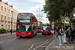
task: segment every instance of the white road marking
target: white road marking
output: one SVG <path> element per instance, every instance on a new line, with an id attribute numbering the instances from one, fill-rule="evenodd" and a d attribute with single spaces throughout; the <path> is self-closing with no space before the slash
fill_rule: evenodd
<path id="1" fill-rule="evenodd" d="M 51 39 L 47 39 L 46 42 L 47 42 Z"/>
<path id="2" fill-rule="evenodd" d="M 0 44 L 6 41 L 9 41 L 17 39 L 15 38 L 13 39 L 5 40 L 0 42 Z"/>
<path id="3" fill-rule="evenodd" d="M 15 37 L 14 39 L 4 40 L 5 41 L 9 41 L 17 39 Z"/>
<path id="4" fill-rule="evenodd" d="M 45 44 L 47 44 L 45 43 L 43 44 L 42 44 L 38 46 L 33 49 L 34 50 L 40 47 Z"/>
<path id="5" fill-rule="evenodd" d="M 32 46 L 27 50 L 33 49 L 31 48 L 35 45 L 33 43 Z"/>
<path id="6" fill-rule="evenodd" d="M 42 44 L 37 47 L 32 50 L 34 50 L 40 47 L 43 45 L 48 43 L 48 40 L 51 40 L 49 39 L 48 38 L 45 42 L 41 42 L 32 44 L 30 48 L 27 50 L 31 50 L 35 44 L 37 44 L 44 43 Z M 45 47 L 47 46 L 42 46 L 44 47 Z"/>
<path id="7" fill-rule="evenodd" d="M 33 44 L 30 49 L 35 45 Z"/>
<path id="8" fill-rule="evenodd" d="M 46 43 L 44 42 L 40 42 L 38 43 L 33 43 L 35 44 Z"/>
<path id="9" fill-rule="evenodd" d="M 34 50 L 40 47 L 45 47 L 47 46 L 43 46 L 41 45 L 48 44 L 48 41 L 49 39 L 45 41 L 46 42 L 38 46 L 33 49 Z M 50 42 L 50 41 L 49 40 L 49 42 Z"/>
<path id="10" fill-rule="evenodd" d="M 1 41 L 0 44 L 4 42 L 5 41 Z"/>
<path id="11" fill-rule="evenodd" d="M 43 47 L 47 47 L 45 46 L 40 46 Z"/>
<path id="12" fill-rule="evenodd" d="M 35 43 L 31 45 L 31 46 L 28 50 L 32 49 L 32 48 L 35 44 L 46 43 L 44 42 L 38 42 L 40 43 Z"/>

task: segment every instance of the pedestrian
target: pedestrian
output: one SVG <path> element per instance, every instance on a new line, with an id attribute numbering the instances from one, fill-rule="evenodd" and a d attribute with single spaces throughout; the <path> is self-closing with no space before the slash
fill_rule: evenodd
<path id="1" fill-rule="evenodd" d="M 66 28 L 63 29 L 63 34 L 62 39 L 63 43 L 66 43 Z"/>
<path id="2" fill-rule="evenodd" d="M 62 37 L 63 35 L 61 31 L 63 30 L 59 29 L 59 32 L 57 34 L 59 41 L 59 46 L 62 46 Z"/>
<path id="3" fill-rule="evenodd" d="M 68 34 L 68 42 L 71 43 L 71 39 L 70 41 L 71 35 L 71 28 L 69 26 L 67 30 Z"/>
<path id="4" fill-rule="evenodd" d="M 73 42 L 74 37 L 75 35 L 75 31 L 73 27 L 72 26 L 71 35 L 71 41 Z"/>

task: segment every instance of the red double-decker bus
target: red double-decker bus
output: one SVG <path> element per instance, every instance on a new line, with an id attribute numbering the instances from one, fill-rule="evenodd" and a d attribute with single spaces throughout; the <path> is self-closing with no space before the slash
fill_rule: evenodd
<path id="1" fill-rule="evenodd" d="M 51 24 L 43 24 L 42 33 L 43 34 L 51 34 L 52 27 Z"/>
<path id="2" fill-rule="evenodd" d="M 18 13 L 17 19 L 16 30 L 16 36 L 19 37 L 32 37 L 37 34 L 37 29 L 36 28 L 37 24 L 37 20 L 35 16 L 31 13 Z"/>

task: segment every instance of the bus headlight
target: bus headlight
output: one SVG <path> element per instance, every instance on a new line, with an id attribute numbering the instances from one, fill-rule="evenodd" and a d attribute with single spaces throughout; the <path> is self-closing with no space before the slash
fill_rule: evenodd
<path id="1" fill-rule="evenodd" d="M 30 32 L 29 34 L 31 34 Z"/>

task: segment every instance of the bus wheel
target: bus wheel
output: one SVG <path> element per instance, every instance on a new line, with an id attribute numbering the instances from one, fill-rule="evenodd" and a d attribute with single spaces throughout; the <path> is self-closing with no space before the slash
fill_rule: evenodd
<path id="1" fill-rule="evenodd" d="M 36 32 L 35 37 L 37 34 Z"/>
<path id="2" fill-rule="evenodd" d="M 42 35 L 44 35 L 43 33 Z"/>
<path id="3" fill-rule="evenodd" d="M 37 33 L 36 34 L 37 36 Z"/>

